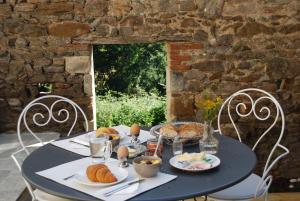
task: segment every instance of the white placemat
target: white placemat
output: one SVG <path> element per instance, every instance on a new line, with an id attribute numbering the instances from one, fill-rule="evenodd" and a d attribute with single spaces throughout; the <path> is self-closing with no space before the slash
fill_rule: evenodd
<path id="1" fill-rule="evenodd" d="M 110 188 L 115 188 L 115 186 L 102 188 L 100 187 L 92 187 L 84 185 L 77 183 L 73 177 L 67 180 L 63 180 L 63 179 L 75 173 L 80 171 L 84 168 L 91 164 L 92 159 L 89 157 L 85 158 L 74 161 L 57 166 L 43 171 L 37 172 L 35 173 L 44 177 L 69 187 L 85 193 L 100 199 L 108 201 L 123 201 L 131 198 L 141 193 L 162 185 L 175 179 L 177 176 L 167 174 L 159 172 L 156 177 L 148 178 L 143 181 L 139 184 L 137 189 L 134 189 L 130 192 L 129 188 L 125 191 L 114 194 L 108 197 L 103 196 L 103 193 L 107 191 Z M 125 169 L 128 170 L 129 175 L 124 182 L 133 180 L 137 178 L 138 176 L 134 169 L 132 165 L 131 165 Z M 118 161 L 115 159 L 110 159 L 109 163 L 113 165 L 118 165 Z"/>
<path id="2" fill-rule="evenodd" d="M 82 145 L 71 142 L 72 140 L 79 141 L 82 143 L 86 143 L 88 146 L 88 141 L 87 134 L 82 134 L 84 135 L 77 136 L 73 138 L 68 138 L 68 139 L 51 142 L 51 144 L 64 149 L 75 153 L 84 156 L 90 156 L 90 150 L 89 148 Z M 123 135 L 122 139 L 120 140 L 120 144 L 129 144 L 131 140 L 131 137 L 127 135 L 130 133 L 130 127 L 123 125 L 118 125 L 120 126 L 113 127 Z M 156 138 L 150 134 L 150 132 L 143 130 L 141 130 L 139 138 L 142 144 L 143 143 L 145 142 L 149 139 L 151 139 Z M 94 132 L 96 131 L 91 131 Z"/>

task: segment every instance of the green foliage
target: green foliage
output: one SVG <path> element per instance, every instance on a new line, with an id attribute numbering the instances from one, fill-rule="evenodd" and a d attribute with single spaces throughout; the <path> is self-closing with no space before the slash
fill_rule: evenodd
<path id="1" fill-rule="evenodd" d="M 127 95 L 119 93 L 109 93 L 104 96 L 98 96 L 96 101 L 97 109 L 97 126 L 111 126 L 118 125 L 122 124 L 130 126 L 134 123 L 138 123 L 144 126 L 152 126 L 166 121 L 165 116 L 166 101 L 164 97 L 159 97 L 155 95 L 148 95 L 144 93 L 141 95 Z"/>
<path id="2" fill-rule="evenodd" d="M 96 95 L 105 95 L 107 91 L 111 90 L 129 94 L 138 94 L 142 91 L 146 91 L 149 93 L 154 93 L 160 95 L 165 95 L 166 91 L 165 86 L 165 71 L 167 63 L 166 58 L 166 53 L 164 44 L 160 43 L 153 43 L 149 44 L 137 44 L 115 45 L 98 45 L 94 46 L 94 63 L 96 86 Z"/>

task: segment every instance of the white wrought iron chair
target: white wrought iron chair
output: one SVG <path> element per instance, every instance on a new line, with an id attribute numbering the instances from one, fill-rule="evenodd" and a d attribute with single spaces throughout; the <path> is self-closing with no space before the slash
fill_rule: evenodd
<path id="1" fill-rule="evenodd" d="M 83 116 L 84 120 L 85 131 L 88 131 L 88 122 L 85 114 L 81 108 L 77 104 L 71 100 L 61 96 L 53 95 L 47 95 L 36 99 L 30 102 L 23 110 L 19 117 L 17 127 L 17 133 L 19 142 L 22 148 L 11 155 L 11 156 L 21 173 L 21 160 L 24 160 L 24 154 L 26 158 L 30 153 L 30 148 L 38 147 L 44 145 L 49 142 L 43 142 L 32 130 L 28 124 L 26 117 L 28 111 L 34 107 L 41 106 L 47 113 L 46 117 L 40 110 L 32 115 L 32 122 L 35 126 L 42 127 L 48 125 L 51 120 L 59 124 L 65 123 L 70 121 L 70 115 L 69 111 L 65 108 L 60 109 L 57 111 L 57 117 L 55 117 L 56 114 L 53 113 L 53 110 L 58 103 L 62 103 L 70 105 L 74 112 L 74 119 L 75 120 L 71 119 L 72 126 L 67 134 L 68 137 L 70 135 L 76 124 L 78 119 L 78 112 Z M 27 188 L 34 201 L 67 201 L 68 199 L 61 198 L 47 193 L 43 191 L 37 189 L 33 189 L 29 183 L 23 178 Z M 37 142 L 36 144 L 25 145 L 22 139 L 21 130 L 22 123 L 24 124 L 25 128 L 33 137 Z M 53 100 L 54 100 L 50 106 L 48 106 L 44 103 L 40 102 L 42 101 Z M 57 118 L 64 113 L 65 115 L 64 119 L 61 120 Z M 45 121 L 43 123 L 37 122 L 43 120 Z M 41 120 L 37 120 L 38 117 Z"/>
<path id="2" fill-rule="evenodd" d="M 278 161 L 289 153 L 288 149 L 282 145 L 280 143 L 284 133 L 285 125 L 285 117 L 282 108 L 276 99 L 269 93 L 263 90 L 255 88 L 248 88 L 236 92 L 226 99 L 220 109 L 218 117 L 218 131 L 222 134 L 221 125 L 221 117 L 222 111 L 226 109 L 227 104 L 227 113 L 232 124 L 237 134 L 239 141 L 242 142 L 239 130 L 234 121 L 231 113 L 232 105 L 232 101 L 239 97 L 243 97 L 248 99 L 251 103 L 250 108 L 247 108 L 247 104 L 243 102 L 238 102 L 235 106 L 235 111 L 238 116 L 242 118 L 247 117 L 252 114 L 257 120 L 264 121 L 269 119 L 271 115 L 271 109 L 265 105 L 261 106 L 258 115 L 256 109 L 257 105 L 263 101 L 271 101 L 271 103 L 275 105 L 276 112 L 275 116 L 274 121 L 263 133 L 258 139 L 254 145 L 252 149 L 254 151 L 259 143 L 275 125 L 279 122 L 281 129 L 280 134 L 275 144 L 272 148 L 270 152 L 263 170 L 262 176 L 261 177 L 255 174 L 252 174 L 247 178 L 241 182 L 231 187 L 221 191 L 209 195 L 209 197 L 219 200 L 250 200 L 254 198 L 262 197 L 266 200 L 268 200 L 267 196 L 269 188 L 272 182 L 272 175 L 269 175 L 269 173 L 272 168 Z M 281 148 L 285 152 L 277 156 L 272 162 L 272 157 L 274 152 L 277 148 Z M 263 95 L 255 100 L 249 93 L 259 93 Z M 244 113 L 240 112 L 241 107 L 244 109 Z M 264 117 L 260 115 L 264 112 Z M 277 121 L 281 119 L 281 122 Z"/>

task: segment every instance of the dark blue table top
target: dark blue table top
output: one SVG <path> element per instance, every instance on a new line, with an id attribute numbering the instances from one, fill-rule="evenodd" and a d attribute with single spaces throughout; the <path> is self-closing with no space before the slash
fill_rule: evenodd
<path id="1" fill-rule="evenodd" d="M 177 179 L 139 195 L 131 199 L 133 201 L 146 201 L 161 200 L 159 201 L 186 199 L 197 196 L 209 194 L 229 187 L 239 182 L 251 174 L 256 164 L 256 155 L 250 148 L 236 140 L 225 136 L 216 135 L 220 142 L 219 149 L 217 155 L 221 160 L 220 166 L 214 169 L 205 172 L 191 173 L 178 170 L 170 166 L 168 162 L 172 155 L 172 151 L 171 146 L 164 145 L 163 164 L 160 172 L 170 173 L 168 174 L 178 175 Z M 51 194 L 75 200 L 92 201 L 96 201 L 98 199 L 78 191 L 35 174 L 35 172 L 47 169 L 64 163 L 83 158 L 83 156 L 70 152 L 52 145 L 48 144 L 32 152 L 25 160 L 22 166 L 22 173 L 25 179 L 33 186 Z M 185 147 L 184 152 L 199 152 L 199 147 L 197 146 Z"/>

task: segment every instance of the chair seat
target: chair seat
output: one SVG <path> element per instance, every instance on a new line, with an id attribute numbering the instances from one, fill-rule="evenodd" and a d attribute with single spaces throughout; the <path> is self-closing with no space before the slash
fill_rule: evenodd
<path id="1" fill-rule="evenodd" d="M 35 189 L 33 192 L 35 196 L 38 201 L 71 201 L 71 200 L 55 196 L 47 193 L 38 189 Z"/>
<path id="2" fill-rule="evenodd" d="M 222 200 L 244 200 L 254 198 L 255 196 L 256 189 L 258 184 L 261 180 L 261 177 L 255 174 L 251 174 L 250 176 L 245 179 L 241 182 L 233 186 L 218 192 L 209 195 L 209 197 Z M 265 184 L 264 186 L 258 190 L 258 192 L 257 196 L 260 197 L 264 192 L 266 188 Z"/>

